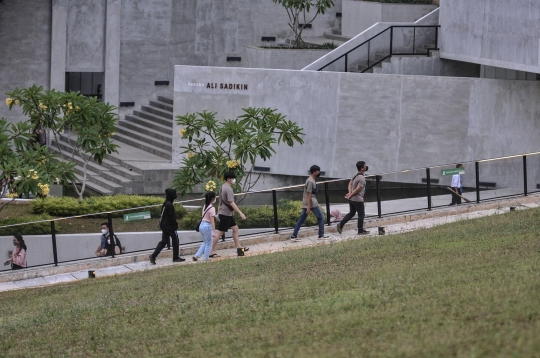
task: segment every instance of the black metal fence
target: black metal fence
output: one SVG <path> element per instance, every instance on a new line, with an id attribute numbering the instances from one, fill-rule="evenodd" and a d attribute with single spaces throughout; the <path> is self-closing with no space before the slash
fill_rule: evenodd
<path id="1" fill-rule="evenodd" d="M 318 69 L 318 71 L 361 72 L 365 72 L 376 66 L 386 60 L 395 55 L 422 55 L 429 56 L 431 51 L 438 50 L 438 35 L 439 25 L 399 25 L 389 27 Z"/>
<path id="2" fill-rule="evenodd" d="M 21 224 L 0 225 L 0 251 L 3 255 L 12 248 L 12 235 L 18 232 L 23 234 L 28 247 L 28 267 L 74 262 L 95 257 L 95 252 L 100 243 L 101 223 L 107 223 L 111 234 L 118 233 L 123 249 L 120 255 L 152 250 L 161 238 L 161 233 L 157 227 L 161 205 L 148 206 L 84 215 L 34 221 Z M 366 218 L 381 218 L 385 216 L 445 207 L 451 203 L 450 186 L 452 170 L 456 169 L 456 164 L 450 164 L 415 169 L 373 174 L 366 173 L 366 191 L 365 196 Z M 462 162 L 464 171 L 461 175 L 463 187 L 463 204 L 471 204 L 511 197 L 527 195 L 540 192 L 540 152 L 468 162 Z M 293 227 L 299 214 L 304 184 L 238 194 L 239 207 L 248 215 L 247 221 L 238 221 L 241 231 L 240 236 L 283 232 Z M 344 197 L 350 179 L 319 180 L 317 197 L 320 205 L 326 213 L 326 225 L 333 225 L 329 212 L 337 208 L 344 216 L 348 211 L 348 202 Z M 201 236 L 191 227 L 179 232 L 181 247 L 202 242 Z M 178 215 L 186 214 L 184 208 L 199 209 L 203 204 L 203 199 L 176 201 Z M 196 222 L 187 214 L 180 222 L 186 224 L 189 220 Z M 351 177 L 357 169 L 352 164 Z M 307 224 L 314 225 L 314 219 Z M 377 163 L 367 163 L 373 167 Z"/>

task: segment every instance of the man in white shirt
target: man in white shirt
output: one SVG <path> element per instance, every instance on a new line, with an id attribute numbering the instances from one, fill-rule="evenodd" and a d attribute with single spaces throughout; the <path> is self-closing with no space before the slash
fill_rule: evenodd
<path id="1" fill-rule="evenodd" d="M 461 176 L 458 172 L 458 174 L 454 174 L 452 177 L 451 188 L 453 192 L 452 193 L 452 201 L 450 205 L 462 204 L 461 203 L 462 187 L 461 180 Z M 462 164 L 458 164 L 457 163 L 456 168 L 462 168 L 463 166 Z"/>

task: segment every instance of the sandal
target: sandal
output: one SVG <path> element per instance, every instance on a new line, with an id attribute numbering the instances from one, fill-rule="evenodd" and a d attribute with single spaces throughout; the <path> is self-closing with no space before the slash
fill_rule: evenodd
<path id="1" fill-rule="evenodd" d="M 198 259 L 198 257 L 196 256 L 192 256 L 192 260 L 195 261 L 199 260 Z"/>
<path id="2" fill-rule="evenodd" d="M 209 255 L 210 258 L 214 258 L 221 257 L 216 253 Z"/>

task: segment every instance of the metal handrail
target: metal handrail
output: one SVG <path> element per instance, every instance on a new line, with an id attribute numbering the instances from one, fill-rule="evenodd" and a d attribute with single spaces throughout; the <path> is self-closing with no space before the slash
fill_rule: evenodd
<path id="1" fill-rule="evenodd" d="M 365 72 L 382 62 L 393 55 L 411 55 L 418 54 L 415 52 L 416 32 L 416 28 L 435 28 L 435 47 L 433 48 L 427 49 L 427 56 L 429 57 L 430 51 L 438 50 L 438 30 L 441 25 L 392 25 L 365 41 L 333 60 L 317 70 L 317 71 L 321 71 L 332 64 L 341 59 L 344 58 L 345 64 L 344 72 L 348 72 L 348 55 L 352 52 L 368 43 L 368 65 L 366 69 L 362 70 L 362 72 Z M 394 28 L 413 28 L 413 53 L 393 53 L 393 34 Z M 369 61 L 370 47 L 370 42 L 388 31 L 390 31 L 389 55 L 388 55 L 374 63 L 370 65 Z"/>

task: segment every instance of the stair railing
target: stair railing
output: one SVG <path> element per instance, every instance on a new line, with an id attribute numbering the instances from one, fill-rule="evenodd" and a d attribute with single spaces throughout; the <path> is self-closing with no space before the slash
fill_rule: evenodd
<path id="1" fill-rule="evenodd" d="M 340 56 L 317 70 L 322 71 L 343 58 L 344 62 L 344 72 L 349 72 L 349 64 L 359 63 L 363 60 L 365 65 L 357 71 L 363 73 L 371 69 L 380 63 L 394 55 L 425 55 L 429 57 L 431 51 L 439 50 L 438 45 L 438 30 L 441 25 L 394 25 L 389 27 Z M 424 48 L 426 44 L 434 44 L 434 47 L 430 47 L 422 49 L 417 49 L 419 41 Z M 417 29 L 429 30 L 417 36 Z M 412 36 L 409 34 L 412 29 Z M 397 37 L 401 34 L 403 36 Z"/>

